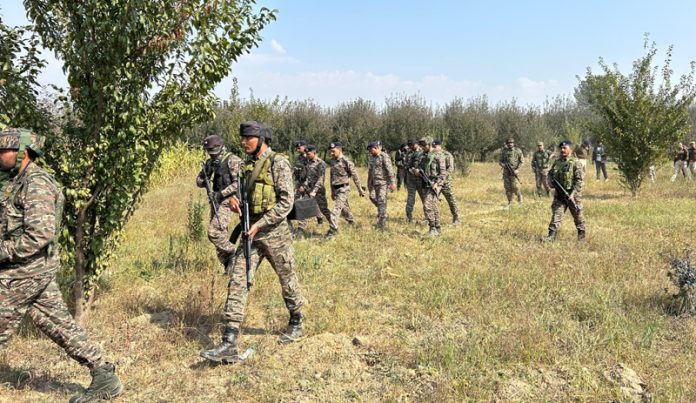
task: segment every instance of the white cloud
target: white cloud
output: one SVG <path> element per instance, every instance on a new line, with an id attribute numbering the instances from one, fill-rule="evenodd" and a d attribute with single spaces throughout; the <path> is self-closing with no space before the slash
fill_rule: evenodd
<path id="1" fill-rule="evenodd" d="M 285 55 L 287 53 L 285 49 L 274 39 L 272 39 L 271 42 L 271 46 L 276 52 L 277 53 L 281 55 Z"/>
<path id="2" fill-rule="evenodd" d="M 545 81 L 535 81 L 526 77 L 521 77 L 517 79 L 517 83 L 524 89 L 535 90 L 546 90 L 552 88 L 558 87 L 558 81 L 552 79 Z"/>

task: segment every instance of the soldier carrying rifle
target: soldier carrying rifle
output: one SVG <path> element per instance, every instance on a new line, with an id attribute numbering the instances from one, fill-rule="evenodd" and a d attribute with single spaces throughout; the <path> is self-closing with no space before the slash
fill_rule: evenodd
<path id="1" fill-rule="evenodd" d="M 443 154 L 435 151 L 432 145 L 433 140 L 431 136 L 427 136 L 420 139 L 419 144 L 423 151 L 422 157 L 417 168 L 412 169 L 413 174 L 421 179 L 423 184 L 419 189 L 419 195 L 423 204 L 424 213 L 429 225 L 429 231 L 425 236 L 428 238 L 436 237 L 441 235 L 441 231 L 439 207 L 439 195 L 447 175 L 446 162 Z"/>
<path id="2" fill-rule="evenodd" d="M 568 140 L 564 140 L 559 144 L 560 150 L 560 156 L 554 162 L 548 173 L 547 180 L 554 190 L 554 197 L 551 208 L 552 210 L 552 216 L 549 228 L 548 236 L 543 239 L 546 241 L 553 241 L 560 226 L 566 209 L 569 209 L 574 219 L 574 222 L 577 229 L 577 239 L 582 241 L 585 237 L 585 222 L 582 211 L 581 192 L 584 182 L 584 169 L 580 166 L 572 155 L 572 143 Z"/>
<path id="3" fill-rule="evenodd" d="M 512 203 L 513 195 L 517 196 L 518 205 L 522 203 L 522 197 L 520 187 L 519 169 L 523 163 L 523 154 L 521 150 L 515 147 L 514 139 L 509 138 L 501 151 L 499 164 L 503 169 L 502 175 L 508 204 L 506 208 L 510 207 Z"/>

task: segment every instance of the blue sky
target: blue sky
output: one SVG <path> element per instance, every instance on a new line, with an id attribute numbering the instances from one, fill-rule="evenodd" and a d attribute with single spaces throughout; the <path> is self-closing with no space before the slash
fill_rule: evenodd
<path id="1" fill-rule="evenodd" d="M 672 69 L 679 74 L 688 73 L 690 61 L 696 59 L 695 23 L 696 4 L 685 1 L 541 1 L 435 1 L 355 0 L 344 2 L 297 0 L 258 0 L 258 4 L 278 10 L 277 19 L 263 31 L 263 43 L 233 66 L 232 75 L 238 78 L 242 97 L 248 97 L 252 87 L 256 97 L 266 99 L 278 95 L 296 99 L 311 99 L 328 106 L 360 97 L 382 104 L 385 98 L 394 94 L 419 94 L 434 104 L 444 104 L 456 97 L 469 98 L 486 94 L 493 103 L 515 98 L 520 104 L 542 104 L 548 97 L 570 94 L 588 66 L 598 71 L 597 61 L 600 56 L 627 73 L 633 60 L 643 55 L 643 35 L 648 32 L 660 51 L 657 61 L 662 64 L 667 45 L 674 45 Z M 20 0 L 3 0 L 0 11 L 7 24 L 21 24 L 25 22 L 23 7 Z M 43 82 L 61 83 L 60 63 L 51 59 L 51 65 L 42 78 Z M 232 81 L 231 76 L 217 86 L 216 93 L 223 99 L 228 97 Z"/>

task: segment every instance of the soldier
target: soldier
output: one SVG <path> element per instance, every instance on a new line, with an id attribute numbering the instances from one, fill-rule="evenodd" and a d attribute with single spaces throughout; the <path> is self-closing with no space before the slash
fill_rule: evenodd
<path id="1" fill-rule="evenodd" d="M 226 267 L 229 259 L 234 251 L 234 246 L 229 240 L 228 227 L 233 214 L 229 206 L 229 199 L 237 189 L 232 186 L 233 179 L 237 174 L 241 159 L 237 156 L 228 152 L 224 147 L 222 138 L 216 135 L 212 135 L 205 138 L 203 146 L 209 157 L 196 179 L 196 183 L 199 188 L 212 185 L 210 189 L 209 200 L 211 204 L 211 211 L 208 229 L 208 238 L 215 247 L 219 261 Z M 215 201 L 214 207 L 211 199 Z"/>
<path id="2" fill-rule="evenodd" d="M 307 181 L 307 166 L 309 162 L 307 154 L 307 142 L 304 140 L 298 140 L 295 145 L 298 156 L 294 162 L 293 171 L 293 176 L 296 188 L 295 195 L 295 199 L 306 196 L 304 191 L 300 192 L 300 186 Z M 323 225 L 323 217 L 317 217 L 317 221 L 318 225 Z M 304 228 L 307 224 L 299 222 L 298 225 Z M 297 235 L 302 235 L 304 231 L 298 231 Z"/>
<path id="3" fill-rule="evenodd" d="M 247 279 L 244 259 L 231 259 L 231 276 L 228 286 L 228 294 L 224 311 L 224 330 L 221 344 L 200 353 L 202 357 L 215 363 L 232 363 L 238 361 L 237 346 L 248 294 L 247 281 L 252 283 L 256 271 L 263 259 L 267 259 L 279 278 L 284 302 L 290 314 L 289 324 L 279 339 L 279 343 L 286 344 L 298 340 L 303 334 L 303 319 L 301 311 L 304 301 L 296 274 L 292 238 L 286 216 L 292 211 L 294 196 L 294 189 L 291 165 L 286 157 L 271 150 L 270 145 L 272 134 L 271 127 L 255 121 L 240 124 L 240 134 L 244 151 L 248 156 L 242 167 L 241 183 L 235 182 L 234 186 L 246 186 L 248 193 L 250 228 L 247 236 L 252 240 L 251 249 L 251 270 Z M 240 201 L 235 194 L 230 200 L 230 208 L 240 215 Z M 241 244 L 235 255 L 243 253 Z"/>
<path id="4" fill-rule="evenodd" d="M 2 240 L 0 244 L 0 348 L 4 348 L 14 334 L 25 315 L 29 315 L 35 326 L 66 351 L 70 357 L 89 368 L 92 378 L 91 384 L 86 390 L 71 398 L 69 402 L 88 402 L 115 397 L 121 394 L 122 386 L 115 372 L 115 365 L 103 361 L 99 346 L 79 327 L 70 314 L 55 279 L 60 263 L 57 239 L 64 201 L 62 192 L 56 180 L 47 172 L 34 163 L 35 159 L 43 153 L 45 138 L 24 129 L 5 129 L 0 134 L 0 170 L 9 173 L 10 178 L 3 187 L 0 199 L 0 227 L 2 231 Z"/>
<path id="5" fill-rule="evenodd" d="M 531 164 L 533 172 L 535 176 L 536 186 L 536 191 L 538 196 L 542 197 L 542 189 L 544 190 L 547 197 L 550 195 L 550 190 L 547 179 L 548 168 L 551 157 L 551 153 L 544 149 L 544 142 L 538 142 L 536 150 L 533 155 Z"/>
<path id="6" fill-rule="evenodd" d="M 330 173 L 331 195 L 334 205 L 330 217 L 330 229 L 324 237 L 325 241 L 338 234 L 338 222 L 341 215 L 347 220 L 350 225 L 354 225 L 355 221 L 348 200 L 350 190 L 349 181 L 352 179 L 361 197 L 365 197 L 365 192 L 362 187 L 357 171 L 353 163 L 344 156 L 342 152 L 342 144 L 339 142 L 332 142 L 329 147 L 332 159 L 330 161 Z"/>
<path id="7" fill-rule="evenodd" d="M 306 167 L 307 173 L 305 182 L 299 188 L 300 194 L 307 194 L 310 198 L 315 198 L 322 214 L 330 221 L 331 212 L 328 207 L 328 203 L 326 197 L 326 190 L 324 184 L 325 173 L 327 164 L 320 158 L 318 158 L 315 144 L 306 146 L 306 154 L 308 161 Z M 307 221 L 306 219 L 298 222 L 298 228 L 294 236 L 303 234 Z"/>
<path id="8" fill-rule="evenodd" d="M 606 161 L 607 159 L 605 150 L 602 142 L 600 140 L 597 145 L 593 151 L 593 155 L 592 160 L 595 165 L 596 169 L 596 181 L 600 181 L 600 172 L 603 173 L 604 178 L 605 182 L 609 180 L 608 179 L 606 168 Z"/>
<path id="9" fill-rule="evenodd" d="M 564 140 L 559 144 L 560 150 L 560 154 L 559 158 L 555 160 L 547 175 L 547 179 L 550 185 L 554 187 L 554 198 L 551 206 L 552 212 L 552 216 L 549 228 L 548 236 L 543 239 L 546 241 L 553 241 L 560 226 L 566 209 L 569 209 L 574 219 L 574 222 L 577 229 L 577 238 L 579 241 L 585 239 L 585 223 L 582 211 L 581 193 L 584 181 L 584 171 L 577 163 L 577 159 L 572 156 L 572 142 L 568 140 Z"/>
<path id="10" fill-rule="evenodd" d="M 399 191 L 403 183 L 405 182 L 406 168 L 405 164 L 407 163 L 407 155 L 409 151 L 409 145 L 405 142 L 395 153 L 395 161 L 397 168 L 396 179 L 397 177 L 397 191 Z"/>
<path id="11" fill-rule="evenodd" d="M 453 221 L 453 225 L 457 226 L 461 224 L 458 213 L 458 207 L 453 194 L 453 183 L 452 178 L 454 170 L 454 159 L 452 154 L 448 151 L 442 148 L 442 143 L 440 139 L 435 139 L 433 142 L 433 146 L 436 152 L 442 152 L 445 160 L 447 174 L 441 190 L 441 193 L 445 198 L 449 206 Z"/>
<path id="12" fill-rule="evenodd" d="M 690 173 L 692 177 L 696 176 L 696 142 L 692 141 L 691 140 L 688 150 L 688 165 Z"/>
<path id="13" fill-rule="evenodd" d="M 368 144 L 367 148 L 370 154 L 368 162 L 368 188 L 370 201 L 378 208 L 378 221 L 374 228 L 381 230 L 385 228 L 387 215 L 387 196 L 388 190 L 395 191 L 396 185 L 391 160 L 388 154 L 382 151 L 382 143 L 380 140 Z"/>
<path id="14" fill-rule="evenodd" d="M 429 232 L 424 236 L 430 238 L 440 236 L 441 234 L 439 207 L 439 193 L 442 188 L 447 174 L 445 160 L 442 153 L 437 153 L 432 147 L 433 138 L 429 136 L 419 139 L 419 144 L 423 151 L 422 158 L 419 159 L 419 166 L 413 171 L 416 176 L 422 183 L 420 187 L 419 195 L 423 204 L 424 214 L 429 225 Z"/>
<path id="15" fill-rule="evenodd" d="M 514 146 L 514 139 L 510 138 L 506 141 L 506 145 L 502 149 L 499 164 L 503 169 L 502 173 L 505 191 L 508 203 L 507 208 L 511 207 L 513 195 L 517 195 L 518 204 L 522 204 L 522 197 L 520 189 L 519 169 L 523 163 L 523 155 L 522 151 Z"/>
<path id="16" fill-rule="evenodd" d="M 413 173 L 419 166 L 423 153 L 418 142 L 414 139 L 408 141 L 411 145 L 411 150 L 407 156 L 406 168 L 407 168 L 406 176 L 407 198 L 405 211 L 407 220 L 410 224 L 412 221 L 412 214 L 415 204 L 416 193 L 420 194 L 422 186 L 422 180 Z"/>
<path id="17" fill-rule="evenodd" d="M 674 153 L 673 162 L 674 160 L 674 172 L 670 180 L 674 182 L 679 174 L 681 171 L 684 177 L 690 180 L 691 176 L 688 170 L 688 150 L 685 145 L 679 141 L 677 149 Z"/>

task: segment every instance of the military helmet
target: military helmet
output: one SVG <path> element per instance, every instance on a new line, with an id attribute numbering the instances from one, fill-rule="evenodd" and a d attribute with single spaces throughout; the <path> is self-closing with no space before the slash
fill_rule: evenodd
<path id="1" fill-rule="evenodd" d="M 269 140 L 272 138 L 272 128 L 269 126 L 259 122 L 255 121 L 249 121 L 241 123 L 239 131 L 241 137 L 256 137 Z"/>
<path id="2" fill-rule="evenodd" d="M 45 137 L 34 133 L 28 129 L 20 128 L 7 128 L 0 132 L 0 149 L 9 149 L 22 151 L 26 148 L 31 150 L 39 156 L 43 155 L 45 144 Z"/>
<path id="3" fill-rule="evenodd" d="M 203 142 L 203 148 L 211 155 L 215 155 L 219 154 L 222 150 L 223 146 L 223 141 L 221 137 L 217 135 L 210 135 L 205 138 Z"/>

